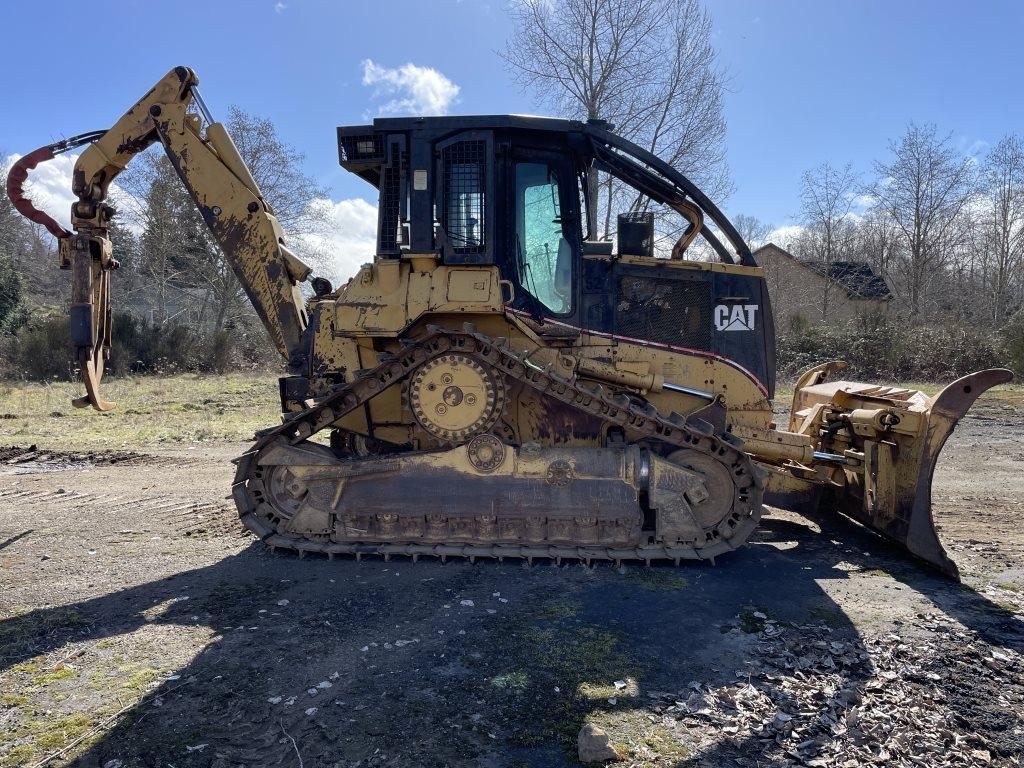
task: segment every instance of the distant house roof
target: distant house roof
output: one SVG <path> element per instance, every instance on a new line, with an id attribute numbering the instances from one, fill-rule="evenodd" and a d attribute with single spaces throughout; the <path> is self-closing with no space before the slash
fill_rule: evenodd
<path id="1" fill-rule="evenodd" d="M 892 295 L 884 278 L 874 272 L 868 263 L 853 261 L 835 261 L 830 264 L 806 259 L 798 259 L 784 249 L 772 243 L 767 243 L 754 251 L 755 259 L 758 253 L 770 248 L 778 252 L 820 275 L 828 278 L 845 289 L 851 298 L 886 300 L 891 299 Z"/>
<path id="2" fill-rule="evenodd" d="M 799 260 L 801 264 L 821 275 L 827 276 L 844 288 L 851 297 L 873 299 L 891 299 L 891 293 L 884 279 L 880 276 L 874 273 L 870 265 L 862 262 L 846 261 L 836 261 L 828 264 L 811 260 Z"/>

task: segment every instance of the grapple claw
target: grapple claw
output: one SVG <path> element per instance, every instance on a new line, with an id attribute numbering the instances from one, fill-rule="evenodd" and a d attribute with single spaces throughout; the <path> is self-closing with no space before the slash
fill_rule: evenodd
<path id="1" fill-rule="evenodd" d="M 110 241 L 106 237 L 75 235 L 59 242 L 72 270 L 72 299 L 70 313 L 70 333 L 87 395 L 71 401 L 76 408 L 92 407 L 101 411 L 111 410 L 115 405 L 101 397 L 100 387 L 111 346 L 112 314 L 110 300 L 110 272 L 118 265 L 111 257 Z"/>
<path id="2" fill-rule="evenodd" d="M 21 158 L 9 171 L 6 184 L 7 195 L 17 211 L 30 220 L 45 227 L 58 241 L 58 250 L 61 267 L 72 269 L 71 334 L 87 395 L 71 400 L 77 408 L 93 407 L 101 411 L 111 410 L 115 405 L 99 396 L 99 384 L 103 376 L 104 362 L 109 355 L 110 341 L 109 271 L 117 268 L 118 262 L 111 257 L 110 242 L 106 237 L 98 235 L 73 235 L 46 213 L 34 207 L 23 188 L 29 172 L 57 155 L 101 138 L 106 131 L 92 131 L 42 147 Z M 108 218 L 114 214 L 110 206 L 98 206 L 99 215 Z"/>
<path id="3" fill-rule="evenodd" d="M 84 408 L 91 407 L 99 411 L 108 411 L 116 408 L 116 403 L 106 400 L 100 393 L 100 383 L 102 376 L 102 365 L 98 370 L 91 360 L 82 365 L 81 372 L 86 391 L 86 395 L 72 400 L 72 405 L 77 408 Z"/>

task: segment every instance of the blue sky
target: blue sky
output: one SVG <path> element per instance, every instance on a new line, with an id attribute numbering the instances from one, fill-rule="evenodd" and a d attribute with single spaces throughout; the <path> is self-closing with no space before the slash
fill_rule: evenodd
<path id="1" fill-rule="evenodd" d="M 509 24 L 500 0 L 336 2 L 301 0 L 93 2 L 5 2 L 0 9 L 4 59 L 18 68 L 5 78 L 4 106 L 0 113 L 0 152 L 22 152 L 62 136 L 108 126 L 172 65 L 187 64 L 199 73 L 203 95 L 215 114 L 232 104 L 273 119 L 286 139 L 307 154 L 307 171 L 328 186 L 337 201 L 374 197 L 367 185 L 338 168 L 334 127 L 358 122 L 390 106 L 402 110 L 410 97 L 428 105 L 448 102 L 450 113 L 537 112 L 534 101 L 515 87 L 496 53 L 504 44 Z M 728 126 L 727 150 L 736 190 L 723 207 L 732 214 L 748 212 L 779 226 L 791 223 L 799 207 L 800 172 L 824 161 L 853 164 L 866 172 L 910 120 L 936 123 L 967 151 L 982 152 L 1007 132 L 1024 129 L 1021 83 L 1024 67 L 1019 41 L 1024 15 L 1024 2 L 980 2 L 969 7 L 954 2 L 840 2 L 721 0 L 707 4 L 715 19 L 715 45 L 731 77 L 726 102 Z M 369 206 L 357 205 L 339 220 L 350 229 Z M 363 84 L 366 59 L 375 62 L 370 85 Z"/>

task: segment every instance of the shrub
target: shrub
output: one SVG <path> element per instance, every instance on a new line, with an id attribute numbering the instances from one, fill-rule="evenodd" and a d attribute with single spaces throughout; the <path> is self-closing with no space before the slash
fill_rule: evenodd
<path id="1" fill-rule="evenodd" d="M 221 373 L 237 369 L 266 369 L 277 363 L 276 353 L 262 328 L 244 324 L 215 333 L 202 333 L 181 325 L 159 325 L 122 313 L 114 313 L 112 325 L 111 354 L 106 366 L 106 372 L 113 375 L 182 372 Z M 0 341 L 3 363 L 1 373 L 8 377 L 40 381 L 65 380 L 73 375 L 76 364 L 72 359 L 67 317 L 62 315 L 37 315 L 11 335 Z"/>
<path id="2" fill-rule="evenodd" d="M 1000 333 L 1006 364 L 1014 371 L 1017 376 L 1024 376 L 1024 309 L 1021 309 L 1011 317 Z"/>
<path id="3" fill-rule="evenodd" d="M 5 373 L 14 377 L 40 381 L 69 379 L 75 365 L 71 362 L 68 322 L 66 318 L 55 316 L 31 318 L 13 336 L 5 340 L 4 358 L 9 369 Z"/>
<path id="4" fill-rule="evenodd" d="M 1006 365 L 1010 360 L 1011 354 L 999 335 L 989 330 L 962 326 L 935 325 L 931 326 L 907 326 L 889 322 L 875 322 L 861 325 L 797 327 L 780 334 L 777 339 L 777 357 L 778 371 L 781 376 L 790 377 L 815 364 L 834 359 L 845 360 L 849 365 L 843 376 L 870 380 L 905 381 L 920 379 L 931 381 L 945 381 L 983 368 Z M 1024 355 L 1024 339 L 1019 344 Z"/>
<path id="5" fill-rule="evenodd" d="M 21 275 L 15 266 L 12 259 L 5 253 L 0 250 L 0 333 L 12 333 L 26 321 L 26 309 L 23 303 Z"/>
<path id="6" fill-rule="evenodd" d="M 114 374 L 137 373 L 170 373 L 202 370 L 201 364 L 203 339 L 186 327 L 178 325 L 163 326 L 136 318 L 130 315 L 117 313 L 114 317 L 112 327 L 111 358 L 109 362 L 109 370 Z"/>

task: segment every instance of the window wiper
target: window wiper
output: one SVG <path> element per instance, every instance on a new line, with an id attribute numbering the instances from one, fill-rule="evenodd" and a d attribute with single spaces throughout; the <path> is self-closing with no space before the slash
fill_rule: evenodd
<path id="1" fill-rule="evenodd" d="M 521 282 L 536 302 L 540 302 L 537 294 L 536 281 L 533 275 L 532 266 L 526 261 L 520 238 L 517 232 L 515 239 L 516 257 L 517 268 Z M 539 323 L 542 322 L 542 315 L 537 312 L 535 308 L 531 308 L 530 313 L 534 320 Z"/>
<path id="2" fill-rule="evenodd" d="M 515 236 L 516 266 L 520 276 L 524 276 L 525 272 L 525 257 L 523 251 L 522 244 L 518 232 L 517 232 Z"/>
<path id="3" fill-rule="evenodd" d="M 528 263 L 524 263 L 524 285 L 528 281 L 529 284 L 526 286 L 534 298 L 539 298 L 537 289 L 536 280 L 533 273 L 533 269 L 532 265 Z"/>

